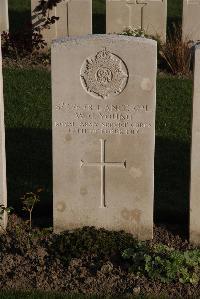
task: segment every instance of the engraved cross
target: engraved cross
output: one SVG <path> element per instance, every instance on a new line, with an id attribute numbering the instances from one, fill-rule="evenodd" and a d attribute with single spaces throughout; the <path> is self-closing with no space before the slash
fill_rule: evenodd
<path id="1" fill-rule="evenodd" d="M 143 11 L 144 5 L 145 7 L 148 3 L 148 0 L 126 0 L 126 6 L 128 7 L 129 11 L 129 26 L 133 25 L 132 24 L 132 17 L 133 7 L 134 9 L 133 5 L 140 5 L 141 7 L 141 29 L 143 29 Z"/>
<path id="2" fill-rule="evenodd" d="M 106 167 L 115 167 L 126 168 L 126 161 L 122 162 L 106 162 L 105 157 L 105 146 L 106 140 L 102 139 L 100 139 L 101 147 L 101 160 L 100 162 L 96 162 L 90 163 L 92 162 L 86 162 L 82 160 L 81 161 L 80 167 L 100 167 L 101 171 L 101 208 L 105 208 L 106 207 L 105 194 L 105 171 Z"/>

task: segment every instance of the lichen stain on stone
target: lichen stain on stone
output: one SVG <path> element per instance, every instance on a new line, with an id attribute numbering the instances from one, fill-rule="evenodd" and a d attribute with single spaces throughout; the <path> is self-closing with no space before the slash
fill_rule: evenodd
<path id="1" fill-rule="evenodd" d="M 133 167 L 132 166 L 129 172 L 130 174 L 133 178 L 140 178 L 142 176 L 142 172 L 141 169 Z"/>
<path id="2" fill-rule="evenodd" d="M 64 202 L 58 202 L 58 204 L 56 206 L 57 211 L 59 212 L 63 212 L 64 211 L 66 207 Z"/>
<path id="3" fill-rule="evenodd" d="M 141 82 L 141 89 L 145 91 L 151 91 L 153 89 L 153 85 L 150 79 L 148 78 L 143 78 Z"/>
<path id="4" fill-rule="evenodd" d="M 127 221 L 135 221 L 136 223 L 140 223 L 141 219 L 142 211 L 137 209 L 129 210 L 125 208 L 124 208 L 121 213 L 122 218 Z"/>
<path id="5" fill-rule="evenodd" d="M 84 196 L 88 194 L 88 191 L 86 187 L 81 187 L 80 189 L 80 193 L 83 197 Z"/>
<path id="6" fill-rule="evenodd" d="M 71 141 L 72 138 L 70 134 L 67 134 L 65 137 L 65 141 L 67 142 Z"/>

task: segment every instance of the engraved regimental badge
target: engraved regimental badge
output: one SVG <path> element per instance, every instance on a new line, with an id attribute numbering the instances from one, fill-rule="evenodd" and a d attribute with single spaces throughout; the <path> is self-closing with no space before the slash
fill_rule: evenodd
<path id="1" fill-rule="evenodd" d="M 128 81 L 128 73 L 127 68 L 124 62 L 117 56 L 111 53 L 106 49 L 102 49 L 104 50 L 98 52 L 94 57 L 90 57 L 85 60 L 81 68 L 80 74 L 81 82 L 83 87 L 86 91 L 88 93 L 92 96 L 97 98 L 106 99 L 112 96 L 116 96 L 122 92 L 126 86 Z"/>

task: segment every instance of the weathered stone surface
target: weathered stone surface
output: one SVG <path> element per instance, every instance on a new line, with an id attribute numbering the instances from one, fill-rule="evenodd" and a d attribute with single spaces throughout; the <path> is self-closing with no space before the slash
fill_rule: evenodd
<path id="1" fill-rule="evenodd" d="M 166 40 L 166 34 L 167 12 L 167 0 L 106 0 L 106 33 L 121 33 L 125 29 L 129 27 L 136 28 L 140 28 L 144 29 L 147 33 L 151 35 L 158 36 L 164 41 Z"/>
<path id="2" fill-rule="evenodd" d="M 192 41 L 200 40 L 200 0 L 183 0 L 183 13 L 182 30 L 182 34 L 183 40 L 194 40 Z"/>
<path id="3" fill-rule="evenodd" d="M 53 171 L 54 203 L 54 230 L 57 232 L 78 227 L 87 226 L 103 227 L 112 230 L 124 230 L 133 234 L 141 239 L 151 239 L 153 230 L 154 163 L 154 158 L 156 83 L 156 63 L 157 51 L 156 42 L 152 40 L 114 35 L 96 35 L 79 38 L 68 38 L 54 42 L 52 48 L 53 135 Z"/>
<path id="4" fill-rule="evenodd" d="M 1 0 L 0 3 L 0 33 L 4 31 L 8 31 L 9 27 L 8 9 L 8 0 Z"/>
<path id="5" fill-rule="evenodd" d="M 193 243 L 200 244 L 200 198 L 199 199 L 200 193 L 200 154 L 199 156 L 200 150 L 200 48 L 198 45 L 195 52 L 195 67 L 194 74 L 193 107 L 193 115 L 192 134 L 192 138 L 191 161 L 191 175 L 190 196 L 190 241 Z"/>
<path id="6" fill-rule="evenodd" d="M 0 204 L 7 206 L 7 196 L 6 177 L 6 167 L 5 148 L 5 137 L 4 118 L 4 110 L 3 91 L 3 85 L 2 68 L 2 64 L 1 45 L 1 38 L 0 40 Z M 4 217 L 4 218 L 1 224 L 5 229 L 6 226 L 7 218 L 5 214 Z"/>
<path id="7" fill-rule="evenodd" d="M 56 21 L 54 25 L 51 25 L 50 29 L 45 29 L 42 33 L 44 38 L 48 45 L 50 45 L 53 39 L 60 38 L 67 36 L 79 36 L 93 33 L 92 32 L 92 0 L 64 0 L 56 6 L 50 13 L 50 17 L 53 16 L 59 17 L 59 21 Z M 35 8 L 38 4 L 39 0 L 31 0 L 32 14 L 32 22 L 33 26 L 37 26 L 42 23 L 40 19 L 37 15 L 37 12 L 35 12 Z"/>

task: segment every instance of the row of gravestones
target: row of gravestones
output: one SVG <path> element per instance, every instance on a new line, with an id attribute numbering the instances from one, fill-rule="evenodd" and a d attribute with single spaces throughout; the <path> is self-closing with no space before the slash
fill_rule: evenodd
<path id="1" fill-rule="evenodd" d="M 120 33 L 128 27 L 137 28 L 142 28 L 147 34 L 157 36 L 164 42 L 166 39 L 167 5 L 167 0 L 106 0 L 106 33 Z M 58 6 L 53 9 L 50 15 L 59 17 L 59 20 L 52 25 L 50 30 L 44 30 L 43 32 L 44 38 L 50 46 L 52 39 L 60 38 L 64 36 L 79 36 L 92 33 L 92 0 L 63 0 Z M 183 0 L 183 39 L 187 39 L 196 41 L 200 39 L 200 0 Z M 39 0 L 32 0 L 32 21 L 34 26 L 38 26 L 43 18 L 38 17 L 38 13 L 35 9 L 39 2 Z"/>
<path id="2" fill-rule="evenodd" d="M 52 127 L 53 135 L 53 204 L 54 230 L 58 232 L 83 226 L 89 226 L 104 227 L 111 230 L 124 230 L 143 240 L 152 238 L 153 234 L 154 171 L 155 125 L 156 94 L 157 52 L 156 42 L 150 39 L 129 37 L 118 35 L 89 35 L 87 36 L 65 38 L 54 42 L 52 46 L 52 107 L 53 123 Z M 200 190 L 200 83 L 200 48 L 196 48 L 196 54 L 194 84 L 194 96 L 191 177 L 190 222 L 190 241 L 196 243 L 200 243 L 200 202 L 199 198 Z M 0 204 L 7 205 L 6 193 L 5 145 L 2 68 L 2 58 L 0 57 Z M 7 5 L 0 8 L 2 16 L 0 32 L 8 29 Z M 3 225 L 7 226 L 5 218 Z"/>

